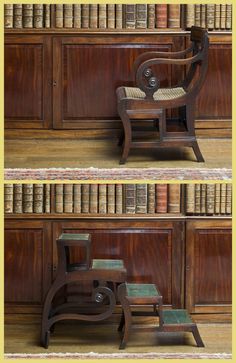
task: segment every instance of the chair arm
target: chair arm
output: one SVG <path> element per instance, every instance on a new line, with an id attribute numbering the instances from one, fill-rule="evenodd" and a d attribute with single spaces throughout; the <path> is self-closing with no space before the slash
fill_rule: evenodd
<path id="1" fill-rule="evenodd" d="M 159 89 L 160 85 L 160 80 L 153 74 L 153 70 L 150 67 L 154 65 L 162 64 L 183 65 L 189 65 L 198 62 L 202 60 L 202 55 L 203 54 L 199 53 L 193 57 L 182 59 L 155 58 L 149 59 L 140 64 L 137 70 L 135 75 L 136 81 L 137 86 L 146 94 L 146 98 L 153 99 L 153 94 Z"/>

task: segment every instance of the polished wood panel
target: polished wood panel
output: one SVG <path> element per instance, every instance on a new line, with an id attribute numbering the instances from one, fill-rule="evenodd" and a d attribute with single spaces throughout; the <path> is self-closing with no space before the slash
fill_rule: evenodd
<path id="1" fill-rule="evenodd" d="M 5 41 L 5 99 L 5 111 L 6 127 L 11 128 L 48 128 L 51 120 L 51 67 L 50 44 L 50 39 L 44 36 L 27 36 L 23 37 L 17 36 L 8 36 Z"/>
<path id="2" fill-rule="evenodd" d="M 8 305 L 7 310 L 11 303 L 20 305 L 33 304 L 36 308 L 42 304 L 45 295 L 51 283 L 52 273 L 52 247 L 50 231 L 50 224 L 43 221 L 7 221 L 5 225 L 5 246 L 4 250 L 5 256 L 5 300 Z"/>
<path id="3" fill-rule="evenodd" d="M 192 312 L 225 312 L 230 311 L 230 307 L 232 300 L 232 238 L 231 225 L 230 221 L 214 220 L 216 221 L 199 221 L 187 222 L 186 257 L 186 304 L 188 309 Z"/>

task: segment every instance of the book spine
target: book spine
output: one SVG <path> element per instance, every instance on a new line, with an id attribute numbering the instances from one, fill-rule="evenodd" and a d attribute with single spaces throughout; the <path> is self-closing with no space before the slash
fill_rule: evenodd
<path id="1" fill-rule="evenodd" d="M 206 5 L 202 4 L 201 5 L 201 27 L 204 28 L 206 27 Z"/>
<path id="2" fill-rule="evenodd" d="M 136 208 L 136 185 L 134 184 L 125 184 L 124 187 L 124 210 L 126 214 L 135 214 Z"/>
<path id="3" fill-rule="evenodd" d="M 72 28 L 73 26 L 73 5 L 69 4 L 64 4 L 64 12 L 63 16 L 64 20 L 64 27 L 67 28 Z"/>
<path id="4" fill-rule="evenodd" d="M 26 28 L 33 28 L 33 5 L 31 4 L 23 4 L 23 27 Z"/>
<path id="5" fill-rule="evenodd" d="M 232 184 L 226 184 L 226 214 L 232 214 Z"/>
<path id="6" fill-rule="evenodd" d="M 22 205 L 23 199 L 23 189 L 22 184 L 14 184 L 13 189 L 13 198 L 14 202 L 13 203 L 13 211 L 18 214 L 23 212 L 23 203 Z"/>
<path id="7" fill-rule="evenodd" d="M 51 185 L 49 184 L 45 184 L 44 187 L 44 203 L 45 207 L 44 209 L 45 213 L 50 213 L 51 211 Z"/>
<path id="8" fill-rule="evenodd" d="M 216 4 L 215 7 L 215 29 L 220 29 L 220 4 Z"/>
<path id="9" fill-rule="evenodd" d="M 33 184 L 23 184 L 23 213 L 33 213 Z"/>
<path id="10" fill-rule="evenodd" d="M 135 29 L 136 23 L 136 8 L 135 4 L 126 4 L 128 5 L 124 5 L 124 6 L 125 28 L 128 29 Z"/>
<path id="11" fill-rule="evenodd" d="M 187 4 L 186 7 L 186 28 L 189 29 L 194 25 L 195 25 L 195 5 L 191 4 Z"/>
<path id="12" fill-rule="evenodd" d="M 137 4 L 136 7 L 136 28 L 141 29 L 146 29 L 147 27 L 147 4 Z"/>
<path id="13" fill-rule="evenodd" d="M 146 214 L 147 212 L 147 184 L 137 184 L 136 187 L 136 213 L 141 214 Z"/>
<path id="14" fill-rule="evenodd" d="M 13 22 L 14 28 L 22 28 L 22 4 L 14 4 L 13 9 Z"/>
<path id="15" fill-rule="evenodd" d="M 81 4 L 74 4 L 74 28 L 81 28 Z"/>
<path id="16" fill-rule="evenodd" d="M 33 22 L 34 28 L 43 28 L 43 4 L 34 4 L 33 7 Z"/>
<path id="17" fill-rule="evenodd" d="M 176 28 L 180 28 L 180 4 L 172 4 L 168 5 L 168 28 L 172 28 L 172 29 Z"/>
<path id="18" fill-rule="evenodd" d="M 155 184 L 148 184 L 148 195 L 147 208 L 147 212 L 150 214 L 154 214 L 155 212 Z"/>
<path id="19" fill-rule="evenodd" d="M 63 205 L 63 184 L 56 184 L 55 187 L 55 212 L 58 213 L 63 213 L 64 206 Z"/>
<path id="20" fill-rule="evenodd" d="M 43 200 L 43 184 L 34 184 L 33 187 L 33 212 L 36 213 L 43 213 L 44 209 Z"/>
<path id="21" fill-rule="evenodd" d="M 215 198 L 215 185 L 213 184 L 207 184 L 206 187 L 206 214 L 210 215 L 214 214 L 214 210 L 215 210 L 214 206 Z"/>
<path id="22" fill-rule="evenodd" d="M 194 184 L 187 184 L 186 187 L 186 214 L 194 214 L 195 210 L 195 188 Z"/>
<path id="23" fill-rule="evenodd" d="M 167 184 L 156 184 L 156 204 L 156 213 L 167 213 Z"/>
<path id="24" fill-rule="evenodd" d="M 226 26 L 225 26 L 227 30 L 233 29 L 232 28 L 232 4 L 226 4 Z"/>
<path id="25" fill-rule="evenodd" d="M 98 213 L 98 184 L 91 184 L 90 187 L 90 199 L 89 204 L 90 202 L 90 209 L 89 207 L 90 213 L 94 214 Z"/>
<path id="26" fill-rule="evenodd" d="M 63 209 L 64 213 L 72 213 L 73 211 L 73 184 L 64 184 L 64 204 Z"/>
<path id="27" fill-rule="evenodd" d="M 98 22 L 98 26 L 100 29 L 104 29 L 107 28 L 107 13 L 106 4 L 99 4 Z"/>
<path id="28" fill-rule="evenodd" d="M 115 212 L 115 185 L 113 184 L 108 184 L 107 189 L 107 210 L 108 214 L 114 214 Z"/>
<path id="29" fill-rule="evenodd" d="M 110 29 L 114 29 L 115 27 L 115 4 L 108 4 L 107 7 L 107 28 Z"/>
<path id="30" fill-rule="evenodd" d="M 215 184 L 215 214 L 220 214 L 220 207 L 221 191 L 221 185 L 219 184 Z"/>
<path id="31" fill-rule="evenodd" d="M 165 4 L 156 4 L 155 7 L 155 18 L 156 28 L 167 28 L 167 5 Z"/>
<path id="32" fill-rule="evenodd" d="M 201 212 L 201 185 L 199 184 L 195 184 L 195 214 L 200 214 Z"/>
<path id="33" fill-rule="evenodd" d="M 81 213 L 81 184 L 74 184 L 73 193 L 73 197 L 74 213 Z"/>
<path id="34" fill-rule="evenodd" d="M 226 184 L 221 184 L 221 192 L 220 207 L 220 212 L 221 214 L 225 214 L 226 212 Z"/>
<path id="35" fill-rule="evenodd" d="M 89 28 L 95 29 L 93 28 L 98 28 L 98 5 L 96 4 L 90 4 L 89 7 Z M 100 5 L 99 7 L 99 15 L 100 13 Z M 103 6 L 104 8 L 104 5 Z"/>
<path id="36" fill-rule="evenodd" d="M 13 28 L 13 5 L 11 4 L 4 4 L 4 27 L 7 28 Z"/>
<path id="37" fill-rule="evenodd" d="M 221 13 L 220 18 L 220 27 L 223 31 L 226 27 L 226 4 L 221 4 L 220 7 L 221 5 L 220 15 Z"/>
<path id="38" fill-rule="evenodd" d="M 4 187 L 4 212 L 7 213 L 13 213 L 13 184 L 5 184 Z"/>
<path id="39" fill-rule="evenodd" d="M 199 27 L 201 26 L 201 6 L 200 4 L 196 4 L 195 7 L 195 25 Z"/>
<path id="40" fill-rule="evenodd" d="M 146 6 L 148 6 L 147 10 L 148 24 L 148 28 L 150 29 L 154 29 L 155 27 L 155 4 L 149 4 Z"/>
<path id="41" fill-rule="evenodd" d="M 107 185 L 105 184 L 100 184 L 99 187 L 99 214 L 106 214 L 107 212 Z"/>
<path id="42" fill-rule="evenodd" d="M 209 30 L 213 30 L 214 29 L 215 15 L 215 5 L 213 4 L 207 4 L 206 7 L 206 17 L 207 27 Z"/>
<path id="43" fill-rule="evenodd" d="M 168 213 L 180 213 L 180 184 L 169 184 L 168 187 Z"/>
<path id="44" fill-rule="evenodd" d="M 55 27 L 58 28 L 63 28 L 63 4 L 59 4 L 55 5 Z"/>
<path id="45" fill-rule="evenodd" d="M 123 27 L 123 8 L 122 4 L 116 4 L 115 7 L 115 25 L 116 29 L 122 29 Z"/>
<path id="46" fill-rule="evenodd" d="M 116 214 L 122 214 L 123 212 L 123 202 L 122 204 L 123 198 L 123 191 L 122 184 L 116 184 L 115 191 L 115 210 Z"/>
<path id="47" fill-rule="evenodd" d="M 81 10 L 81 18 L 82 28 L 89 28 L 89 4 L 82 4 L 81 7 L 82 7 Z"/>
<path id="48" fill-rule="evenodd" d="M 206 214 L 206 184 L 201 184 L 201 214 Z"/>
<path id="49" fill-rule="evenodd" d="M 51 15 L 51 9 L 49 4 L 45 4 L 44 7 L 44 24 L 45 28 L 50 28 L 51 26 L 51 19 L 50 21 Z"/>
<path id="50" fill-rule="evenodd" d="M 90 185 L 88 184 L 82 184 L 81 191 L 81 209 L 82 213 L 89 213 L 90 199 Z"/>

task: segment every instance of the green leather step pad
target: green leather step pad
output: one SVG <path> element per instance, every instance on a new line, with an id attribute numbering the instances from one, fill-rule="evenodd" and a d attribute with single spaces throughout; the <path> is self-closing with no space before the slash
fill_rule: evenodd
<path id="1" fill-rule="evenodd" d="M 163 310 L 163 323 L 166 325 L 179 324 L 177 325 L 184 324 L 193 324 L 193 321 L 192 321 L 190 316 L 187 311 L 188 310 L 180 309 L 177 309 L 173 310 Z"/>
<path id="2" fill-rule="evenodd" d="M 93 259 L 92 264 L 92 268 L 95 269 L 124 269 L 124 264 L 122 260 L 103 259 Z"/>
<path id="3" fill-rule="evenodd" d="M 90 234 L 76 234 L 66 233 L 62 233 L 59 237 L 58 239 L 61 240 L 74 240 L 85 241 L 89 241 L 90 239 Z"/>
<path id="4" fill-rule="evenodd" d="M 147 297 L 160 296 L 159 292 L 157 290 L 155 285 L 153 284 L 148 284 L 126 283 L 126 289 L 128 298 L 129 297 Z"/>

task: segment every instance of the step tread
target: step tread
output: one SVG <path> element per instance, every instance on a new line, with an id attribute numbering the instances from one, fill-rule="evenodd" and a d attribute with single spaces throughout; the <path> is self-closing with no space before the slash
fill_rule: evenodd
<path id="1" fill-rule="evenodd" d="M 155 285 L 153 284 L 148 284 L 130 283 L 126 283 L 126 289 L 128 298 L 129 297 L 143 297 L 150 298 L 158 296 L 160 296 L 160 294 Z"/>
<path id="2" fill-rule="evenodd" d="M 163 322 L 165 325 L 178 324 L 193 324 L 193 322 L 187 310 L 183 309 L 174 309 L 172 310 L 163 310 Z"/>
<path id="3" fill-rule="evenodd" d="M 92 269 L 124 269 L 124 264 L 122 260 L 102 259 L 93 259 L 92 262 Z"/>

